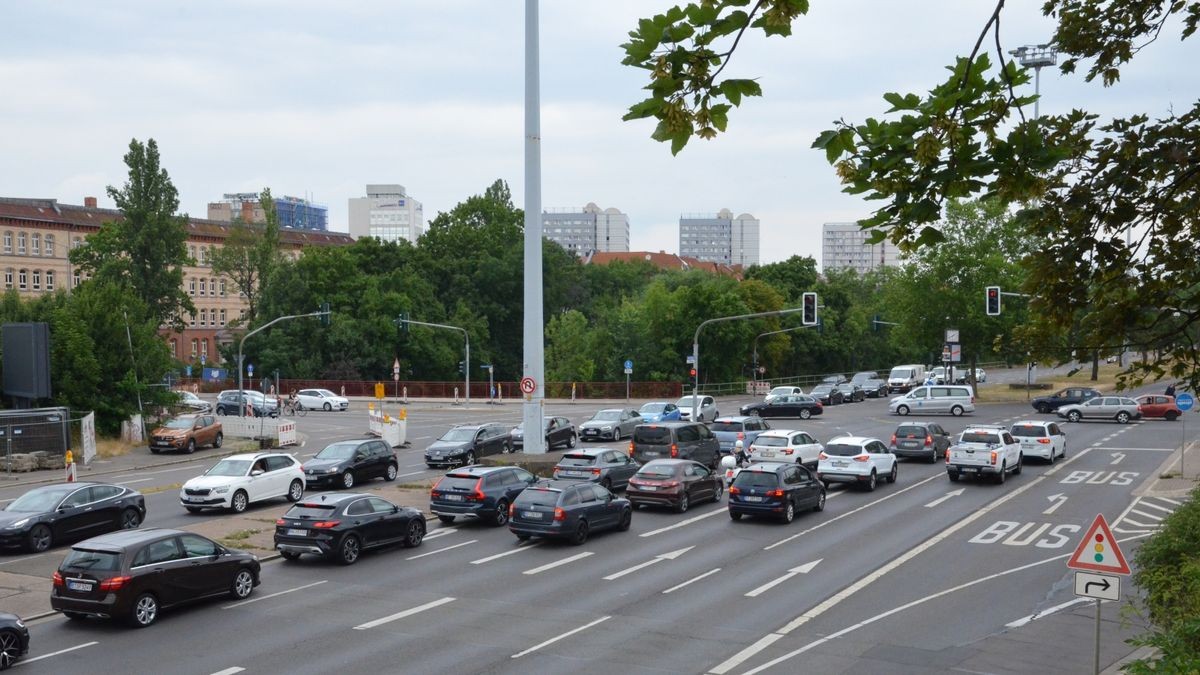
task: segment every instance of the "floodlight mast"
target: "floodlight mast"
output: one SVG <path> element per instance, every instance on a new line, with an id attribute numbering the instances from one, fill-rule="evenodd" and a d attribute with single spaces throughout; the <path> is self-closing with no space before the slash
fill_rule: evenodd
<path id="1" fill-rule="evenodd" d="M 1028 45 L 1013 49 L 1009 53 L 1017 59 L 1023 67 L 1035 69 L 1035 100 L 1034 119 L 1039 119 L 1040 85 L 1040 71 L 1043 67 L 1056 65 L 1057 59 L 1057 47 L 1051 44 L 1041 44 L 1039 45 Z"/>

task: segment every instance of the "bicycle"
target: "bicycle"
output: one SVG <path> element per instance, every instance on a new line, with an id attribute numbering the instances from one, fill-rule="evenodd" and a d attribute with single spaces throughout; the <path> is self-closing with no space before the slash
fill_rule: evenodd
<path id="1" fill-rule="evenodd" d="M 285 401 L 283 407 L 283 412 L 285 416 L 290 417 L 299 416 L 303 417 L 307 414 L 307 410 L 297 401 Z"/>

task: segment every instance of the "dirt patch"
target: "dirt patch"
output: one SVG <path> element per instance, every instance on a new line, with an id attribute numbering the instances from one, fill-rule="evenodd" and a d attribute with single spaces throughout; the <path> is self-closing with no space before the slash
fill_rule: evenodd
<path id="1" fill-rule="evenodd" d="M 1116 384 L 1117 375 L 1123 370 L 1114 364 L 1104 364 L 1100 366 L 1097 380 L 1091 380 L 1091 367 L 1089 363 L 1072 375 L 1060 374 L 1038 377 L 1037 384 L 1050 384 L 1048 389 L 1028 391 L 1010 388 L 1008 384 L 994 383 L 985 383 L 978 387 L 978 399 L 990 403 L 999 402 L 1025 402 L 1039 396 L 1044 396 L 1070 386 L 1094 388 L 1107 393 L 1117 391 Z"/>

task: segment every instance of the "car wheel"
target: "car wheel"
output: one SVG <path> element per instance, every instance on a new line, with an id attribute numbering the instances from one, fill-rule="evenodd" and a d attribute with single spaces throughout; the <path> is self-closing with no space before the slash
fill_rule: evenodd
<path id="1" fill-rule="evenodd" d="M 438 515 L 439 520 L 444 524 L 450 524 L 455 521 L 455 517 L 451 515 Z"/>
<path id="2" fill-rule="evenodd" d="M 686 490 L 682 492 L 678 502 L 676 506 L 676 512 L 683 513 L 687 511 L 690 505 L 688 494 L 687 494 Z"/>
<path id="3" fill-rule="evenodd" d="M 713 499 L 714 503 L 719 503 L 723 497 L 724 487 L 722 482 L 718 482 L 716 486 L 714 491 L 714 495 Z"/>
<path id="4" fill-rule="evenodd" d="M 894 484 L 898 477 L 898 462 L 894 460 L 892 468 L 888 477 L 887 478 L 887 482 L 890 484 Z"/>
<path id="5" fill-rule="evenodd" d="M 1006 463 L 1002 463 L 999 473 L 995 481 L 999 484 L 1004 484 L 1007 478 L 1007 468 Z"/>
<path id="6" fill-rule="evenodd" d="M 788 499 L 782 517 L 783 523 L 792 523 L 795 517 L 795 505 Z"/>
<path id="7" fill-rule="evenodd" d="M 934 447 L 931 452 L 931 454 L 927 461 L 930 463 L 936 463 L 938 459 L 938 451 L 936 447 Z"/>
<path id="8" fill-rule="evenodd" d="M 350 565 L 356 562 L 361 552 L 361 545 L 357 536 L 353 534 L 348 534 L 343 539 L 337 550 L 337 561 L 343 565 Z"/>
<path id="9" fill-rule="evenodd" d="M 291 551 L 280 551 L 280 555 L 284 560 L 291 561 L 297 560 L 301 554 Z"/>
<path id="10" fill-rule="evenodd" d="M 121 512 L 118 524 L 120 529 L 135 529 L 141 524 L 141 515 L 136 509 L 128 508 Z"/>
<path id="11" fill-rule="evenodd" d="M 389 464 L 386 470 L 385 475 L 385 480 L 391 482 L 396 480 L 398 476 L 398 468 L 396 464 Z"/>
<path id="12" fill-rule="evenodd" d="M 742 519 L 743 514 L 731 511 L 729 513 L 731 520 L 738 521 Z"/>
<path id="13" fill-rule="evenodd" d="M 64 611 L 63 614 L 67 619 L 76 621 L 86 619 L 87 615 L 82 613 L 69 611 Z"/>
<path id="14" fill-rule="evenodd" d="M 799 415 L 800 419 L 806 420 L 811 418 L 811 411 L 806 408 L 800 410 Z"/>
<path id="15" fill-rule="evenodd" d="M 287 497 L 288 501 L 293 502 L 297 502 L 302 498 L 304 489 L 303 483 L 298 479 L 294 479 L 289 486 Z"/>
<path id="16" fill-rule="evenodd" d="M 187 506 L 189 507 L 185 507 L 188 512 L 193 514 L 202 512 L 202 508 L 198 507 Z"/>
<path id="17" fill-rule="evenodd" d="M 30 529 L 28 536 L 28 547 L 31 552 L 39 553 L 47 550 L 51 547 L 53 540 L 53 535 L 51 529 L 47 526 L 43 524 L 39 524 Z"/>
<path id="18" fill-rule="evenodd" d="M 947 472 L 949 480 L 952 482 L 959 482 L 960 478 L 959 474 L 955 472 Z"/>
<path id="19" fill-rule="evenodd" d="M 216 415 L 219 416 L 224 416 L 226 415 L 226 411 L 224 407 L 218 406 L 216 409 Z"/>
<path id="20" fill-rule="evenodd" d="M 404 541 L 404 546 L 410 548 L 418 547 L 422 542 L 426 533 L 426 527 L 423 518 L 419 516 L 412 519 L 409 523 Z"/>
<path id="21" fill-rule="evenodd" d="M 516 534 L 517 539 L 522 542 L 526 541 L 530 539 L 531 535 L 527 534 Z"/>
<path id="22" fill-rule="evenodd" d="M 873 469 L 866 484 L 866 491 L 873 491 L 876 489 L 878 481 L 876 472 Z"/>
<path id="23" fill-rule="evenodd" d="M 578 442 L 578 438 L 577 438 L 576 434 L 572 433 L 568 440 L 568 448 L 575 448 Z"/>
<path id="24" fill-rule="evenodd" d="M 223 440 L 223 432 L 218 432 L 215 438 L 213 443 L 213 447 L 218 449 L 222 446 Z"/>
<path id="25" fill-rule="evenodd" d="M 619 428 L 615 428 L 613 434 L 613 441 L 616 442 L 621 440 L 621 432 Z"/>
<path id="26" fill-rule="evenodd" d="M 617 528 L 620 531 L 627 531 L 630 529 L 632 520 L 632 508 L 627 508 L 623 512 Z"/>
<path id="27" fill-rule="evenodd" d="M 353 473 L 351 470 L 347 470 L 343 473 L 341 483 L 343 488 L 348 489 L 352 488 L 355 483 L 355 478 Z"/>
<path id="28" fill-rule="evenodd" d="M 142 628 L 150 626 L 157 618 L 159 611 L 159 605 L 155 596 L 150 593 L 144 593 L 137 597 L 130 612 L 129 618 L 132 625 L 137 628 Z"/>
<path id="29" fill-rule="evenodd" d="M 1018 456 L 1017 462 L 1013 470 L 1013 475 L 1020 475 L 1023 469 L 1023 454 Z"/>
<path id="30" fill-rule="evenodd" d="M 899 415 L 903 416 L 907 416 L 909 414 L 909 410 L 908 406 L 902 405 L 898 406 L 896 411 Z"/>
<path id="31" fill-rule="evenodd" d="M 161 453 L 160 449 L 153 447 L 149 447 L 151 453 L 157 455 Z"/>
<path id="32" fill-rule="evenodd" d="M 814 511 L 820 512 L 824 510 L 825 506 L 826 498 L 826 493 L 823 491 L 821 491 L 818 498 L 816 505 L 814 507 Z"/>
<path id="33" fill-rule="evenodd" d="M 583 545 L 587 540 L 589 533 L 589 528 L 586 520 L 580 520 L 574 533 L 571 538 L 571 544 L 578 546 Z"/>
<path id="34" fill-rule="evenodd" d="M 1051 412 L 1051 407 L 1047 404 L 1043 403 L 1036 406 L 1036 411 L 1042 414 L 1047 414 Z"/>
<path id="35" fill-rule="evenodd" d="M 186 454 L 193 454 L 196 449 L 196 444 L 194 439 L 189 439 L 189 440 L 185 448 Z"/>
<path id="36" fill-rule="evenodd" d="M 235 576 L 230 591 L 230 595 L 235 599 L 244 599 L 250 595 L 254 587 L 254 574 L 247 569 L 241 569 Z"/>
<path id="37" fill-rule="evenodd" d="M 1116 421 L 1121 424 L 1127 424 L 1130 420 L 1130 414 L 1124 411 L 1120 411 L 1116 416 Z"/>
<path id="38" fill-rule="evenodd" d="M 1078 411 L 1070 411 L 1067 416 L 1067 419 L 1071 422 L 1076 423 L 1080 421 L 1081 415 Z"/>
<path id="39" fill-rule="evenodd" d="M 491 524 L 498 527 L 505 525 L 508 521 L 508 503 L 504 498 L 497 501 L 495 513 L 491 519 Z"/>
<path id="40" fill-rule="evenodd" d="M 233 496 L 231 500 L 231 510 L 235 513 L 241 513 L 245 511 L 249 503 L 247 493 L 242 490 L 238 490 Z"/>
<path id="41" fill-rule="evenodd" d="M 956 405 L 951 408 L 951 414 L 956 417 L 960 417 L 964 414 L 964 409 L 960 406 Z"/>
<path id="42" fill-rule="evenodd" d="M 21 639 L 15 630 L 0 630 L 0 670 L 8 669 L 19 657 L 21 652 Z"/>
<path id="43" fill-rule="evenodd" d="M 330 403 L 326 402 L 325 404 L 324 402 L 323 409 L 327 412 L 332 411 L 332 407 Z"/>
<path id="44" fill-rule="evenodd" d="M 475 456 L 473 451 L 468 451 L 465 457 L 464 462 L 464 466 L 470 466 L 475 464 Z"/>

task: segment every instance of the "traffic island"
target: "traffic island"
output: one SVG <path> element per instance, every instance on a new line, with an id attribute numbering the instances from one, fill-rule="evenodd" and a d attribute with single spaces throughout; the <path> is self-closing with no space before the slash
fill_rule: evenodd
<path id="1" fill-rule="evenodd" d="M 492 466 L 518 466 L 540 477 L 549 478 L 553 477 L 554 468 L 568 451 L 553 451 L 542 454 L 528 454 L 521 452 L 485 457 L 480 460 L 481 464 Z"/>

